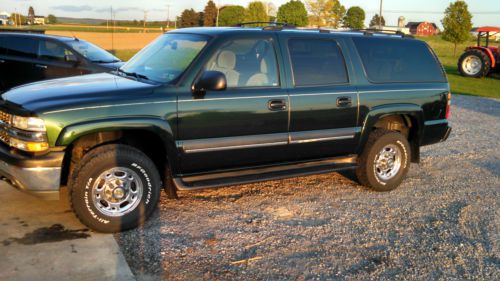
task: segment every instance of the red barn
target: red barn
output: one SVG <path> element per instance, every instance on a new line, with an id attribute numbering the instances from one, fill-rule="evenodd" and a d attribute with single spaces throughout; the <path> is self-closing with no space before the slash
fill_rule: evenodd
<path id="1" fill-rule="evenodd" d="M 409 29 L 411 34 L 419 36 L 430 36 L 438 34 L 439 30 L 436 24 L 428 22 L 410 22 L 405 26 Z"/>

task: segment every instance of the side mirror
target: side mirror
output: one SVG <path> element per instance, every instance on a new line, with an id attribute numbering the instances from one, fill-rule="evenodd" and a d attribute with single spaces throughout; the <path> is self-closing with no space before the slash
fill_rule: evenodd
<path id="1" fill-rule="evenodd" d="M 75 55 L 71 54 L 67 54 L 66 56 L 65 54 L 65 61 L 68 62 L 76 64 L 79 62 L 77 57 Z"/>
<path id="2" fill-rule="evenodd" d="M 225 90 L 227 86 L 227 82 L 226 77 L 222 72 L 216 71 L 205 71 L 197 82 L 193 85 L 193 93 L 204 93 L 207 91 L 221 91 Z"/>

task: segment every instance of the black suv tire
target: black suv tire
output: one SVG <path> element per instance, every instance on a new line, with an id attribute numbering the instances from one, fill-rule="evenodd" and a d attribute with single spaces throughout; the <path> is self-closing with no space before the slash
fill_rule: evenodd
<path id="1" fill-rule="evenodd" d="M 458 69 L 461 75 L 468 77 L 480 78 L 484 77 L 488 75 L 491 69 L 491 63 L 490 59 L 486 53 L 480 50 L 476 49 L 470 49 L 460 56 L 458 63 Z M 466 59 L 478 59 L 481 63 L 480 67 L 476 72 L 466 68 L 467 63 Z"/>
<path id="2" fill-rule="evenodd" d="M 69 190 L 71 206 L 81 222 L 91 228 L 100 232 L 116 232 L 134 228 L 143 223 L 152 213 L 156 208 L 159 197 L 161 182 L 159 174 L 154 164 L 144 153 L 130 146 L 113 144 L 99 147 L 86 154 L 75 168 Z"/>
<path id="3" fill-rule="evenodd" d="M 363 152 L 358 159 L 358 166 L 356 173 L 358 180 L 362 185 L 369 187 L 377 191 L 389 191 L 398 187 L 406 175 L 409 169 L 411 156 L 409 144 L 407 140 L 401 133 L 382 129 L 377 129 L 370 133 L 369 137 Z M 393 168 L 391 169 L 391 162 Z"/>

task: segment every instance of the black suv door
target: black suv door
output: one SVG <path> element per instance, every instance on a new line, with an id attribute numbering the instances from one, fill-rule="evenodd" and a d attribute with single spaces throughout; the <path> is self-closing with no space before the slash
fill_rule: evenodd
<path id="1" fill-rule="evenodd" d="M 39 80 L 53 79 L 71 76 L 81 75 L 82 71 L 77 68 L 76 56 L 67 48 L 61 43 L 54 40 L 44 39 L 39 39 L 38 50 L 38 59 L 35 64 L 35 68 L 37 71 L 39 76 Z M 69 61 L 69 58 L 73 58 L 73 61 Z"/>
<path id="2" fill-rule="evenodd" d="M 280 35 L 280 41 L 288 65 L 289 88 L 291 113 L 290 118 L 290 151 L 296 160 L 302 160 L 349 154 L 354 152 L 360 130 L 357 126 L 358 102 L 358 96 L 356 88 L 348 73 L 353 71 L 346 62 L 341 46 L 340 41 L 333 38 L 329 35 L 318 34 L 300 35 L 289 35 Z"/>
<path id="3" fill-rule="evenodd" d="M 33 62 L 36 57 L 37 41 L 28 37 L 13 35 L 2 35 L 0 44 L 0 74 L 3 90 L 7 89 L 37 80 Z"/>
<path id="4" fill-rule="evenodd" d="M 274 33 L 269 32 L 235 38 L 234 33 L 231 38 L 221 39 L 212 47 L 202 65 L 201 73 L 206 70 L 220 71 L 226 75 L 228 87 L 225 91 L 208 91 L 202 96 L 196 96 L 190 92 L 179 95 L 178 108 L 178 147 L 181 151 L 182 173 L 188 173 L 256 165 L 280 161 L 287 158 L 286 151 L 288 140 L 288 96 L 282 80 L 283 74 L 278 66 L 279 54 Z"/>

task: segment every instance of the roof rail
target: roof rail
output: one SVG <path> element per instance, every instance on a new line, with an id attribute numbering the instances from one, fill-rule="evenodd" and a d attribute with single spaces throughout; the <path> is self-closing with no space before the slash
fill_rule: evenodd
<path id="1" fill-rule="evenodd" d="M 369 29 L 353 29 L 350 31 L 355 31 L 362 32 L 366 35 L 380 34 L 393 35 L 398 35 L 402 37 L 414 38 L 414 36 L 406 34 L 401 31 L 397 30 L 388 30 L 372 28 L 367 28 Z"/>
<path id="2" fill-rule="evenodd" d="M 235 27 L 243 27 L 249 25 L 263 24 L 267 24 L 267 26 L 264 26 L 263 29 L 266 30 L 275 30 L 290 29 L 294 29 L 295 27 L 295 25 L 286 23 L 278 22 L 272 22 L 259 21 L 255 22 L 247 22 L 236 24 Z"/>

